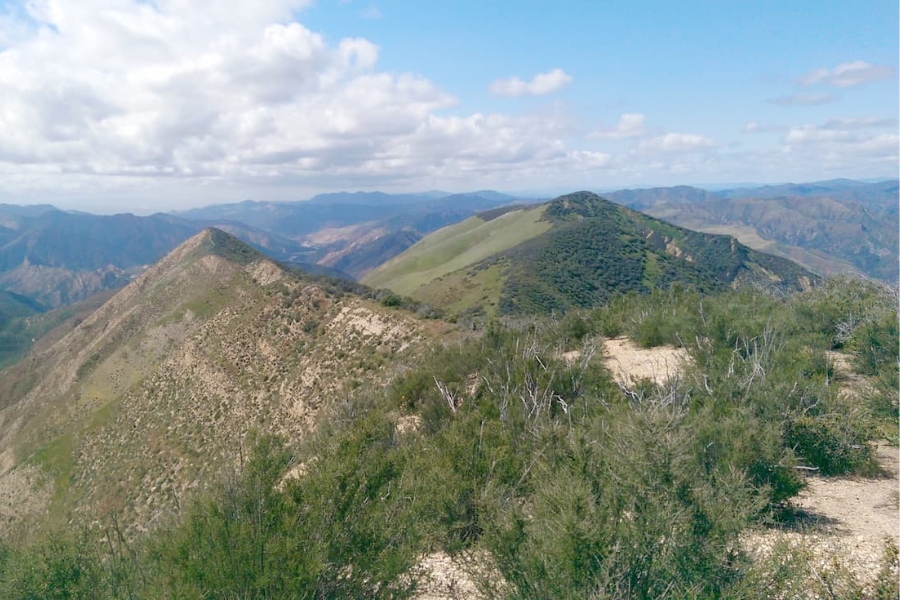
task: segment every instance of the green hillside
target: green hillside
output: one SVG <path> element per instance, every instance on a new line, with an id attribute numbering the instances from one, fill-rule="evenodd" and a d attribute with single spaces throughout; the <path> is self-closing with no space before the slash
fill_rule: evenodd
<path id="1" fill-rule="evenodd" d="M 610 202 L 588 192 L 575 192 L 537 207 L 510 212 L 488 221 L 491 215 L 476 217 L 431 235 L 374 272 L 363 281 L 374 287 L 383 287 L 458 314 L 468 311 L 488 313 L 543 313 L 605 304 L 613 295 L 631 292 L 643 293 L 681 283 L 705 293 L 743 286 L 797 290 L 810 284 L 814 276 L 790 261 L 751 250 L 730 236 L 705 234 L 683 229 Z"/>
<path id="2" fill-rule="evenodd" d="M 41 305 L 26 297 L 10 292 L 0 291 L 0 369 L 10 362 L 29 346 L 33 334 L 27 318 L 40 313 L 45 309 Z"/>
<path id="3" fill-rule="evenodd" d="M 435 279 L 476 263 L 546 232 L 552 224 L 543 218 L 546 205 L 507 211 L 492 211 L 466 220 L 461 223 L 439 230 L 408 249 L 404 253 L 373 271 L 363 279 L 364 283 L 373 287 L 387 288 L 401 294 L 411 294 L 419 287 Z"/>

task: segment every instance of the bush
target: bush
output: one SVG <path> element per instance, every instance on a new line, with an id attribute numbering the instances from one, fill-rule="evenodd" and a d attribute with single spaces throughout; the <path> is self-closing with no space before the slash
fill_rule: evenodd
<path id="1" fill-rule="evenodd" d="M 787 443 L 793 447 L 798 455 L 810 465 L 818 469 L 821 475 L 835 475 L 847 473 L 870 474 L 877 472 L 877 463 L 872 449 L 866 442 L 866 438 L 854 427 L 855 423 L 844 415 L 832 413 L 816 417 L 807 415 L 800 416 L 792 420 L 788 426 Z"/>

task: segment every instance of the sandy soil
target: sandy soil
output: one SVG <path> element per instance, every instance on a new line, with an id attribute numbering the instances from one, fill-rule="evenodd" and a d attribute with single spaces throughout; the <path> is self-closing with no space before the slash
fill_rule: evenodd
<path id="1" fill-rule="evenodd" d="M 666 345 L 652 348 L 641 348 L 629 339 L 624 337 L 603 340 L 604 362 L 619 383 L 626 386 L 630 386 L 642 379 L 650 379 L 661 385 L 667 380 L 678 374 L 682 366 L 690 361 L 690 356 L 685 349 Z"/>
<path id="2" fill-rule="evenodd" d="M 482 597 L 475 584 L 462 566 L 446 554 L 438 552 L 424 557 L 417 567 L 423 575 L 423 579 L 419 589 L 415 596 L 416 600 L 456 600 L 478 598 Z"/>

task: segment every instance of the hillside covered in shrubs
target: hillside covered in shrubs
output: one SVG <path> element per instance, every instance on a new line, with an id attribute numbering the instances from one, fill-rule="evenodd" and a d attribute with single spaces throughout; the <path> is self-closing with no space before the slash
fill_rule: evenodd
<path id="1" fill-rule="evenodd" d="M 878 475 L 872 441 L 898 442 L 897 298 L 889 289 L 853 280 L 837 280 L 789 297 L 774 297 L 754 289 L 705 295 L 679 284 L 666 291 L 613 297 L 607 305 L 558 317 L 501 320 L 458 341 L 438 343 L 384 387 L 360 386 L 332 398 L 312 434 L 291 440 L 259 430 L 250 432 L 217 486 L 180 507 L 167 524 L 138 535 L 126 535 L 114 512 L 102 524 L 11 537 L 0 544 L 0 596 L 7 598 L 413 598 L 421 584 L 420 562 L 430 553 L 443 552 L 464 563 L 485 598 L 787 598 L 853 589 L 862 597 L 897 598 L 896 554 L 890 548 L 871 585 L 852 587 L 837 566 L 830 577 L 811 577 L 812 562 L 784 547 L 762 557 L 745 543 L 746 532 L 772 527 L 790 515 L 791 501 L 804 486 L 804 473 Z M 605 339 L 625 334 L 642 346 L 671 344 L 685 348 L 691 359 L 663 386 L 647 380 L 628 388 L 615 381 L 600 359 Z M 847 352 L 867 384 L 852 395 L 840 393 L 829 351 Z"/>

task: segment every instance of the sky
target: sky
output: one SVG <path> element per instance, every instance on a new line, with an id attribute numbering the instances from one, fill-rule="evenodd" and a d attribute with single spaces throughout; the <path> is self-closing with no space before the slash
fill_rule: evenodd
<path id="1" fill-rule="evenodd" d="M 91 211 L 144 213 L 243 200 L 297 200 L 328 191 L 382 190 L 387 192 L 496 190 L 533 195 L 660 185 L 798 182 L 838 178 L 897 177 L 898 165 L 898 3 L 894 0 L 699 1 L 476 0 L 0 0 L 0 203 L 45 203 Z"/>

